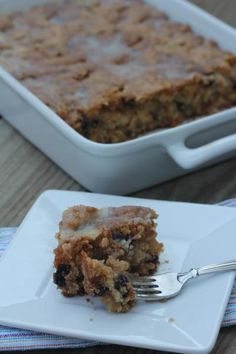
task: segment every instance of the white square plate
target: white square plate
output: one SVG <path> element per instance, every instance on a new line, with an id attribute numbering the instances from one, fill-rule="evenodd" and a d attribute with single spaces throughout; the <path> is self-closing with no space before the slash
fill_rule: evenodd
<path id="1" fill-rule="evenodd" d="M 235 258 L 235 246 L 236 212 L 233 208 L 151 200 L 77 192 L 57 191 L 47 191 L 41 195 L 29 212 L 18 230 L 8 250 L 0 263 L 1 290 L 0 295 L 0 324 L 68 336 L 139 347 L 186 353 L 208 353 L 214 345 L 234 280 L 234 271 L 203 277 L 187 285 L 181 295 L 167 302 L 145 303 L 139 302 L 128 314 L 112 314 L 107 312 L 99 300 L 88 302 L 82 297 L 67 298 L 63 297 L 52 282 L 53 265 L 53 250 L 56 245 L 54 235 L 57 231 L 62 212 L 65 208 L 77 204 L 91 205 L 96 207 L 128 205 L 143 205 L 155 209 L 160 214 L 158 227 L 159 239 L 166 245 L 161 262 L 161 271 L 183 271 L 195 266 L 199 266 Z"/>

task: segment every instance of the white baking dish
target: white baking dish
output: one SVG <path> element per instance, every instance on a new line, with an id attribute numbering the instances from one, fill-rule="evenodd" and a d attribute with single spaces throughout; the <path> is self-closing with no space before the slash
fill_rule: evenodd
<path id="1" fill-rule="evenodd" d="M 83 186 L 92 191 L 117 194 L 127 194 L 187 173 L 195 169 L 235 156 L 236 150 L 236 108 L 231 109 L 169 129 L 155 132 L 131 141 L 115 144 L 102 144 L 93 142 L 83 137 L 71 128 L 51 110 L 25 88 L 2 68 L 0 68 L 0 112 L 6 120 L 24 135 L 28 139 Z M 184 0 L 148 0 L 148 2 L 161 8 L 172 18 L 181 22 L 189 23 L 195 31 L 218 42 L 221 47 L 236 53 L 236 31 L 232 28 Z M 0 13 L 4 13 L 28 8 L 35 5 L 53 1 L 37 0 L 0 0 Z"/>

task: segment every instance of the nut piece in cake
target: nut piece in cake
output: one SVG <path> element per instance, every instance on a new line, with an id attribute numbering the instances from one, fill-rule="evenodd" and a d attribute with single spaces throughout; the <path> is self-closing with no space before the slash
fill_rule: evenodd
<path id="1" fill-rule="evenodd" d="M 99 296 L 110 311 L 115 312 L 126 312 L 135 304 L 136 294 L 129 277 L 131 273 L 142 275 L 152 274 L 157 270 L 159 255 L 164 246 L 156 240 L 156 222 L 157 215 L 155 211 L 149 208 L 138 206 L 131 206 L 111 207 L 99 209 L 87 206 L 79 205 L 70 208 L 64 211 L 59 231 L 57 235 L 58 245 L 54 251 L 55 255 L 54 266 L 55 266 L 54 281 L 64 296 L 86 295 Z"/>

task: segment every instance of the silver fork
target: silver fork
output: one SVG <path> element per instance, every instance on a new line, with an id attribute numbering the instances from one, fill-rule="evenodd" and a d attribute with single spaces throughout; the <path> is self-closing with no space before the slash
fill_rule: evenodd
<path id="1" fill-rule="evenodd" d="M 232 270 L 236 270 L 236 260 L 231 260 L 226 262 L 218 264 L 214 264 L 192 269 L 187 272 L 181 273 L 176 273 L 172 272 L 159 274 L 160 275 L 146 276 L 132 276 L 131 279 L 133 286 L 136 291 L 137 299 L 149 301 L 156 301 L 164 299 L 172 298 L 179 294 L 183 287 L 190 279 L 197 278 L 198 276 L 216 272 L 222 272 Z"/>

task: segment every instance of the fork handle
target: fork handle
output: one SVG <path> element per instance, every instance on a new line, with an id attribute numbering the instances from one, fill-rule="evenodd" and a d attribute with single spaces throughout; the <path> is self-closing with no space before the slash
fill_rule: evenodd
<path id="1" fill-rule="evenodd" d="M 224 262 L 222 263 L 209 265 L 201 267 L 196 269 L 197 273 L 197 276 L 209 273 L 227 271 L 232 270 L 236 270 L 236 260 L 229 260 L 231 261 Z"/>

